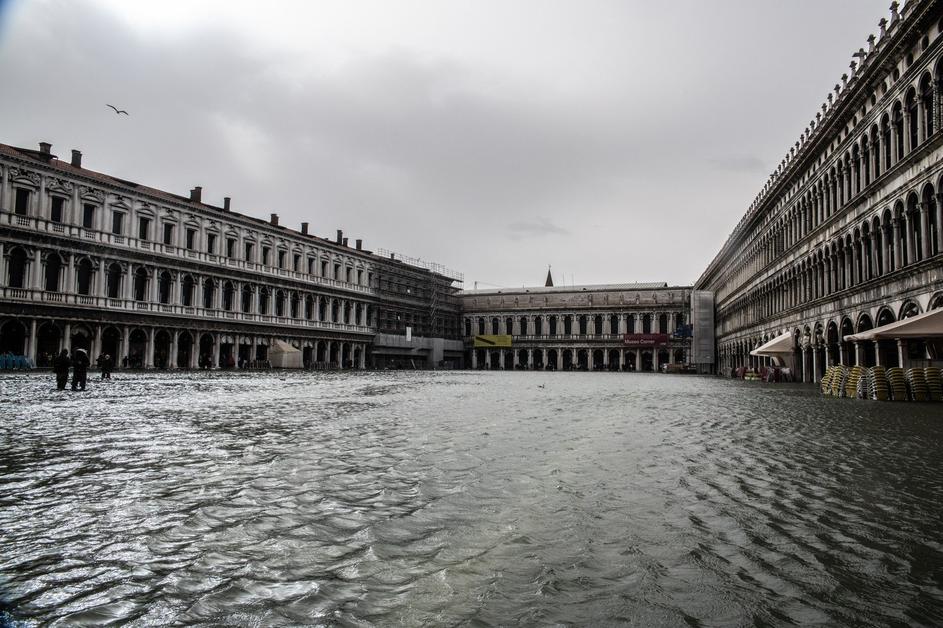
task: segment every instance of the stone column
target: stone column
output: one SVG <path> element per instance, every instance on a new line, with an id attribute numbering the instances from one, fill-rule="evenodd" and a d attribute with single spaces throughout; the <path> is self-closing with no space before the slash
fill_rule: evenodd
<path id="1" fill-rule="evenodd" d="M 122 342 L 120 350 L 120 356 L 115 356 L 115 365 L 119 364 L 123 365 L 123 357 L 130 357 L 130 328 L 124 325 L 123 330 Z"/>
<path id="2" fill-rule="evenodd" d="M 900 219 L 894 218 L 892 221 L 892 239 L 894 251 L 894 269 L 899 270 L 902 266 L 902 257 L 900 233 Z"/>
<path id="3" fill-rule="evenodd" d="M 123 292 L 125 300 L 129 300 L 133 299 L 133 277 L 132 264 L 128 263 L 125 275 L 125 284 Z"/>
<path id="4" fill-rule="evenodd" d="M 875 358 L 875 366 L 881 366 L 881 361 L 880 348 L 879 341 L 874 340 Z"/>
<path id="5" fill-rule="evenodd" d="M 563 369 L 563 352 L 562 348 L 558 348 L 557 351 L 557 370 L 560 371 Z"/>
<path id="6" fill-rule="evenodd" d="M 478 368 L 477 357 L 477 350 L 473 347 L 471 350 L 471 367 L 474 371 Z"/>
<path id="7" fill-rule="evenodd" d="M 30 321 L 30 333 L 28 343 L 26 350 L 26 356 L 30 359 L 32 364 L 35 365 L 37 357 L 37 346 L 38 342 L 37 333 L 37 322 L 35 318 Z"/>
<path id="8" fill-rule="evenodd" d="M 501 370 L 503 370 L 506 368 L 505 359 L 505 351 L 503 350 L 499 350 L 498 353 L 498 360 L 499 364 L 498 365 Z"/>
<path id="9" fill-rule="evenodd" d="M 168 361 L 168 369 L 175 369 L 179 366 L 177 365 L 178 353 L 178 342 L 179 330 L 173 330 L 171 333 L 171 340 Z"/>
<path id="10" fill-rule="evenodd" d="M 76 290 L 76 279 L 75 258 L 75 254 L 70 253 L 68 257 L 66 277 L 64 282 L 63 291 L 69 294 L 75 294 Z"/>
<path id="11" fill-rule="evenodd" d="M 638 348 L 635 353 L 636 367 L 636 372 L 641 372 L 642 368 L 641 348 Z"/>
<path id="12" fill-rule="evenodd" d="M 808 361 L 808 347 L 803 346 L 801 350 L 802 358 L 802 379 L 803 383 L 809 382 L 809 368 L 807 367 Z"/>
<path id="13" fill-rule="evenodd" d="M 898 365 L 903 369 L 908 368 L 908 364 L 904 361 L 907 360 L 907 345 L 906 340 L 898 339 L 897 341 L 898 361 Z"/>
<path id="14" fill-rule="evenodd" d="M 603 359 L 602 364 L 604 368 L 603 370 L 608 370 L 609 362 L 609 350 L 604 348 L 602 351 L 603 351 Z"/>
<path id="15" fill-rule="evenodd" d="M 862 347 L 861 342 L 855 340 L 854 345 L 854 366 L 863 366 L 862 361 Z"/>
<path id="16" fill-rule="evenodd" d="M 921 258 L 925 260 L 930 256 L 929 227 L 929 211 L 928 204 L 924 202 L 918 204 L 920 216 L 921 248 Z"/>
<path id="17" fill-rule="evenodd" d="M 512 365 L 515 369 L 520 366 L 519 361 L 519 355 L 518 350 L 512 350 Z M 516 323 L 516 318 L 515 320 L 515 325 Z"/>
<path id="18" fill-rule="evenodd" d="M 93 338 L 91 339 L 90 348 L 91 355 L 89 357 L 93 364 L 97 358 L 102 352 L 102 339 L 103 329 L 101 325 L 97 325 L 93 331 Z"/>
<path id="19" fill-rule="evenodd" d="M 619 349 L 619 371 L 624 371 L 625 369 L 625 353 L 624 349 Z"/>
<path id="20" fill-rule="evenodd" d="M 905 233 L 906 243 L 906 255 L 904 261 L 904 265 L 913 264 L 916 260 L 913 226 L 911 223 L 911 216 L 909 212 L 905 210 L 904 213 Z"/>
<path id="21" fill-rule="evenodd" d="M 839 338 L 838 349 L 838 364 L 844 365 L 844 360 L 845 362 L 843 347 L 843 342 Z"/>
<path id="22" fill-rule="evenodd" d="M 146 357 L 144 367 L 149 369 L 154 367 L 155 343 L 156 330 L 152 326 L 147 333 L 147 344 Z"/>
<path id="23" fill-rule="evenodd" d="M 212 364 L 212 368 L 218 368 L 220 364 L 220 352 L 221 336 L 216 333 L 211 334 L 213 341 L 213 347 Z"/>
<path id="24" fill-rule="evenodd" d="M 71 323 L 67 322 L 64 327 L 64 332 L 62 337 L 60 341 L 60 351 L 63 349 L 68 349 L 71 356 L 72 353 L 71 338 L 72 335 L 71 330 Z"/>
<path id="25" fill-rule="evenodd" d="M 484 352 L 485 358 L 485 364 L 486 368 L 490 370 L 492 368 L 491 359 L 491 351 L 487 349 L 486 348 Z"/>

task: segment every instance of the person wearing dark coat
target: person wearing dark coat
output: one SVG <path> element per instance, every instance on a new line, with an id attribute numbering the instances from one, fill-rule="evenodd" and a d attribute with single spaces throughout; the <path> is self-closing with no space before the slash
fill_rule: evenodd
<path id="1" fill-rule="evenodd" d="M 73 366 L 72 391 L 79 389 L 85 391 L 86 387 L 87 373 L 90 362 L 86 351 L 82 349 L 78 349 L 75 353 L 72 362 Z"/>
<path id="2" fill-rule="evenodd" d="M 67 349 L 63 349 L 57 357 L 53 361 L 53 366 L 55 374 L 56 374 L 57 386 L 59 390 L 64 390 L 68 381 L 69 375 L 69 370 L 72 363 L 71 359 L 69 357 Z"/>

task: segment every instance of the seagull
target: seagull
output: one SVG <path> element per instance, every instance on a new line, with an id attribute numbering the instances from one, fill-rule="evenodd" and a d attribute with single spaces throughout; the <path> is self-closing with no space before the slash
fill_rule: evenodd
<path id="1" fill-rule="evenodd" d="M 127 111 L 118 109 L 114 106 L 110 104 L 106 104 L 106 105 L 114 110 L 116 114 L 120 114 L 129 115 Z"/>

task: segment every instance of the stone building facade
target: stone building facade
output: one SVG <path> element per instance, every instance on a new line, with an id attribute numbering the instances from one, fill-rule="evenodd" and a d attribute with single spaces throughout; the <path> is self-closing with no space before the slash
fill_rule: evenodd
<path id="1" fill-rule="evenodd" d="M 298 232 L 280 225 L 274 213 L 267 222 L 232 211 L 228 197 L 221 207 L 202 202 L 202 188 L 194 188 L 187 198 L 85 169 L 76 150 L 68 163 L 53 156 L 50 145 L 43 143 L 38 151 L 0 145 L 0 351 L 26 355 L 42 367 L 62 348 L 86 348 L 94 358 L 102 352 L 139 367 L 194 368 L 204 363 L 214 367 L 263 360 L 275 339 L 287 341 L 303 352 L 304 363 L 313 367 L 370 367 L 381 313 L 392 307 L 427 313 L 435 308 L 426 291 L 412 294 L 404 305 L 389 295 L 390 267 L 399 275 L 413 275 L 414 285 L 435 284 L 454 295 L 453 280 L 422 268 L 412 269 L 364 250 L 359 239 L 352 248 L 339 230 L 334 241 L 312 235 L 304 222 Z M 449 329 L 460 352 L 458 304 L 439 309 L 439 327 L 428 326 L 429 334 Z"/>
<path id="2" fill-rule="evenodd" d="M 464 316 L 464 331 L 467 353 L 465 361 L 472 368 L 556 370 L 656 371 L 663 364 L 680 364 L 686 362 L 689 342 L 684 333 L 675 333 L 686 326 L 690 305 L 690 287 L 669 287 L 666 283 L 622 284 L 465 291 L 461 293 Z M 500 342 L 511 345 L 492 348 L 477 346 L 494 336 L 510 336 Z"/>
<path id="3" fill-rule="evenodd" d="M 943 146 L 941 92 L 943 77 L 943 5 L 939 0 L 910 0 L 901 12 L 897 1 L 892 4 L 890 17 L 879 22 L 879 37 L 870 36 L 840 80 L 694 287 L 714 293 L 717 369 L 726 372 L 737 366 L 760 366 L 769 359 L 751 356 L 749 351 L 787 332 L 794 336 L 792 361 L 804 381 L 818 381 L 829 363 L 901 365 L 925 364 L 938 354 L 933 341 L 848 342 L 845 337 L 943 306 Z"/>

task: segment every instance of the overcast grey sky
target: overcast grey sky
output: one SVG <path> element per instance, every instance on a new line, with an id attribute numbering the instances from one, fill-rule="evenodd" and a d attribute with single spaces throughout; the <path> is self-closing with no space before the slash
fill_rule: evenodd
<path id="1" fill-rule="evenodd" d="M 858 49 L 887 13 L 888 0 L 677 0 L 673 1 L 539 0 L 252 2 L 217 1 L 31 0 L 0 4 L 0 143 L 31 147 L 48 140 L 63 159 L 73 147 L 83 151 L 85 167 L 181 194 L 200 184 L 209 203 L 232 195 L 235 210 L 264 218 L 275 211 L 289 227 L 308 220 L 317 234 L 328 236 L 340 227 L 372 249 L 381 247 L 440 263 L 465 273 L 465 287 L 541 285 L 549 263 L 557 279 L 580 284 L 631 281 L 693 282 L 712 258 L 768 176 L 811 119 Z M 132 115 L 116 117 L 105 102 L 128 110 Z"/>

